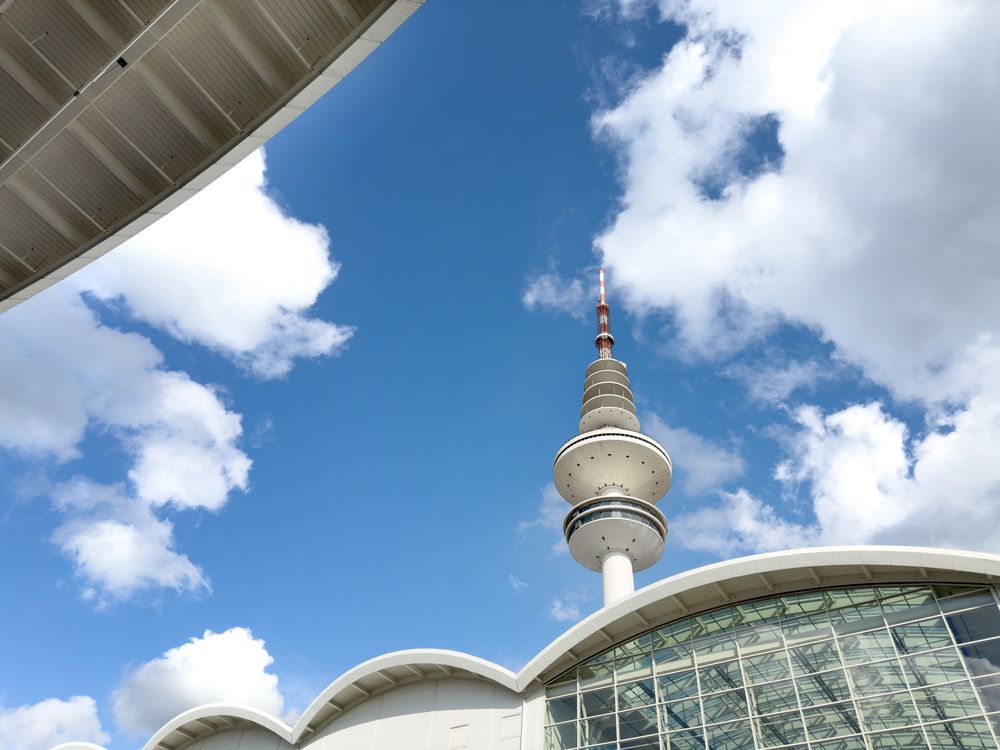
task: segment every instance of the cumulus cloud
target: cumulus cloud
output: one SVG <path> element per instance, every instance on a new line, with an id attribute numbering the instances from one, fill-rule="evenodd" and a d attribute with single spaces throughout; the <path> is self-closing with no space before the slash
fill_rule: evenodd
<path id="1" fill-rule="evenodd" d="M 718 504 L 674 520 L 675 531 L 685 525 L 690 545 L 725 553 L 811 543 L 898 542 L 995 549 L 1000 519 L 997 462 L 987 452 L 1000 441 L 1000 256 L 995 249 L 1000 230 L 1000 152 L 994 145 L 1000 122 L 1000 47 L 992 30 L 1000 21 L 1000 5 L 988 2 L 814 2 L 736 3 L 719 0 L 659 0 L 662 17 L 684 24 L 688 33 L 655 68 L 594 119 L 595 132 L 621 153 L 623 190 L 621 209 L 596 243 L 633 312 L 666 314 L 682 348 L 690 356 L 725 358 L 791 325 L 831 346 L 835 358 L 924 412 L 923 425 L 910 429 L 891 412 L 893 402 L 870 402 L 829 410 L 809 406 L 792 413 L 795 432 L 774 475 L 786 487 L 782 498 L 763 500 L 745 490 L 721 494 Z M 827 362 L 755 373 L 729 368 L 729 374 L 746 378 L 754 397 L 774 404 L 814 381 Z M 770 158 L 750 158 L 769 137 L 778 143 Z"/>
<path id="2" fill-rule="evenodd" d="M 836 368 L 824 367 L 815 358 L 802 361 L 791 361 L 774 364 L 754 364 L 738 363 L 722 368 L 722 374 L 740 381 L 745 385 L 751 398 L 760 403 L 772 405 L 785 403 L 792 394 L 801 389 L 812 389 L 819 381 L 829 378 Z"/>
<path id="3" fill-rule="evenodd" d="M 550 271 L 538 275 L 531 279 L 522 296 L 522 304 L 530 311 L 539 309 L 549 312 L 564 313 L 581 320 L 589 309 L 591 300 L 587 296 L 583 283 L 580 279 L 568 279 L 561 276 L 558 272 Z"/>
<path id="4" fill-rule="evenodd" d="M 154 514 L 149 505 L 125 495 L 122 488 L 99 485 L 79 477 L 57 488 L 54 494 L 56 506 L 65 514 L 65 520 L 54 533 L 53 539 L 63 553 L 73 561 L 77 575 L 85 582 L 84 597 L 102 606 L 112 600 L 124 600 L 141 590 L 159 588 L 196 592 L 209 590 L 209 584 L 200 568 L 176 550 L 172 523 Z"/>
<path id="5" fill-rule="evenodd" d="M 571 591 L 559 596 L 553 598 L 549 613 L 551 618 L 560 622 L 571 622 L 580 620 L 581 616 L 580 606 L 587 600 L 587 596 L 581 592 L 577 591 Z"/>
<path id="6" fill-rule="evenodd" d="M 1000 409 L 992 399 L 977 399 L 921 437 L 912 437 L 904 424 L 875 403 L 856 405 L 827 415 L 808 405 L 795 413 L 797 429 L 790 441 L 790 455 L 775 467 L 775 476 L 788 487 L 790 496 L 805 488 L 802 520 L 793 523 L 781 517 L 775 505 L 761 501 L 744 490 L 723 496 L 720 503 L 675 519 L 676 538 L 689 547 L 722 554 L 762 551 L 812 544 L 855 544 L 862 543 L 915 544 L 995 550 L 1000 543 L 1000 468 L 994 454 L 996 436 L 1000 431 Z"/>
<path id="7" fill-rule="evenodd" d="M 68 700 L 48 699 L 34 704 L 5 709 L 0 706 L 0 750 L 48 750 L 56 745 L 71 741 L 88 742 L 99 744 L 107 743 L 111 737 L 102 730 L 94 700 L 86 696 L 74 696 Z"/>
<path id="8" fill-rule="evenodd" d="M 302 222 L 288 215 L 267 191 L 265 155 L 258 150 L 187 202 L 80 274 L 76 282 L 103 300 L 121 299 L 132 316 L 165 330 L 182 341 L 196 342 L 225 354 L 261 378 L 272 378 L 287 375 L 295 359 L 337 354 L 352 335 L 354 329 L 307 316 L 307 311 L 336 276 L 340 267 L 329 258 L 329 238 L 324 226 Z"/>
<path id="9" fill-rule="evenodd" d="M 155 513 L 158 508 L 219 510 L 232 491 L 246 489 L 251 461 L 239 446 L 242 431 L 240 415 L 230 411 L 213 388 L 193 381 L 186 373 L 165 369 L 161 352 L 145 337 L 103 325 L 75 290 L 63 283 L 7 312 L 0 320 L 0 414 L 0 445 L 28 457 L 59 464 L 80 456 L 80 444 L 90 432 L 111 435 L 130 463 L 128 486 L 107 488 L 80 478 L 55 490 L 52 501 L 64 518 L 52 539 L 71 560 L 85 585 L 84 594 L 99 604 L 128 598 L 133 592 L 157 586 L 193 591 L 207 590 L 207 583 L 199 568 L 174 549 L 172 524 Z"/>
<path id="10" fill-rule="evenodd" d="M 643 429 L 663 446 L 671 457 L 675 470 L 675 480 L 687 495 L 696 495 L 724 485 L 741 476 L 745 470 L 744 460 L 738 452 L 728 449 L 705 437 L 681 427 L 668 426 L 656 413 L 643 416 Z"/>
<path id="11" fill-rule="evenodd" d="M 279 717 L 284 708 L 284 699 L 279 689 L 277 676 L 267 671 L 273 660 L 263 640 L 254 638 L 247 628 L 235 627 L 220 633 L 207 630 L 202 637 L 198 637 L 132 669 L 113 692 L 112 706 L 116 724 L 125 731 L 143 735 L 153 732 L 169 719 L 186 710 L 203 703 L 220 702 L 245 704 Z"/>
<path id="12" fill-rule="evenodd" d="M 839 353 L 902 397 L 930 400 L 967 397 L 980 383 L 967 359 L 996 349 L 994 334 L 1000 321 L 1000 259 L 994 244 L 1000 230 L 1000 193 L 994 176 L 1000 168 L 1000 152 L 992 146 L 1000 125 L 1000 48 L 990 30 L 1000 21 L 1000 5 L 988 2 L 890 2 L 733 3 L 720 0 L 662 1 L 662 14 L 687 25 L 689 34 L 617 106 L 595 117 L 596 131 L 619 148 L 624 162 L 624 206 L 597 244 L 634 310 L 670 310 L 686 347 L 705 354 L 738 348 L 782 320 L 800 322 L 834 344 Z M 748 174 L 740 167 L 752 139 L 769 123 L 775 123 L 784 159 Z"/>
<path id="13" fill-rule="evenodd" d="M 519 592 L 528 587 L 528 583 L 515 574 L 512 573 L 508 575 L 508 583 L 515 592 Z"/>
<path id="14" fill-rule="evenodd" d="M 531 519 L 519 521 L 518 528 L 519 539 L 524 540 L 536 530 L 541 530 L 545 537 L 551 544 L 550 550 L 553 555 L 564 554 L 568 552 L 562 529 L 564 519 L 569 510 L 567 503 L 558 493 L 554 485 L 550 483 L 542 491 L 542 499 L 536 515 Z"/>

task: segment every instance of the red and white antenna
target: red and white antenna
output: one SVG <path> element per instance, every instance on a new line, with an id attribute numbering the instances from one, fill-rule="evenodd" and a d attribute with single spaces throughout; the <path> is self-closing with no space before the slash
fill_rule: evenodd
<path id="1" fill-rule="evenodd" d="M 610 308 L 606 301 L 604 278 L 604 271 L 601 267 L 599 276 L 600 294 L 600 299 L 597 305 L 598 327 L 599 332 L 595 340 L 595 344 L 599 351 L 599 359 L 611 359 L 614 339 L 610 332 L 609 315 Z"/>

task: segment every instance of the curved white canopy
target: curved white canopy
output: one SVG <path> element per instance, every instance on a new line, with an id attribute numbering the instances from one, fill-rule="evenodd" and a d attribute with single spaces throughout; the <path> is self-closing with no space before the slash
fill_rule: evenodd
<path id="1" fill-rule="evenodd" d="M 282 739 L 297 746 L 331 720 L 373 696 L 404 683 L 433 678 L 468 678 L 486 680 L 513 692 L 524 693 L 534 689 L 578 661 L 654 627 L 691 614 L 760 597 L 796 591 L 869 582 L 896 583 L 914 582 L 993 583 L 1000 581 L 1000 555 L 914 547 L 828 547 L 777 552 L 745 557 L 709 565 L 663 579 L 587 617 L 549 644 L 517 674 L 497 664 L 460 652 L 430 648 L 393 652 L 367 661 L 342 674 L 320 693 L 293 727 L 267 714 L 245 706 L 213 704 L 192 709 L 171 720 L 146 743 L 144 750 L 175 750 L 244 721 L 267 729 Z M 85 743 L 74 743 L 60 750 L 95 750 Z"/>

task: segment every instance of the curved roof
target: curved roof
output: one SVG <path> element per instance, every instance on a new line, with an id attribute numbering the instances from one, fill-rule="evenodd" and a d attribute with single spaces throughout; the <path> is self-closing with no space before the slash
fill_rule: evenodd
<path id="1" fill-rule="evenodd" d="M 143 750 L 180 750 L 185 745 L 227 728 L 248 723 L 265 728 L 296 746 L 345 711 L 375 695 L 405 683 L 435 677 L 460 677 L 486 680 L 514 692 L 523 693 L 536 688 L 570 666 L 617 643 L 677 618 L 751 599 L 814 588 L 856 584 L 860 581 L 888 583 L 935 581 L 958 583 L 1000 583 L 1000 555 L 914 547 L 827 547 L 761 554 L 708 565 L 660 580 L 592 614 L 549 644 L 516 674 L 499 665 L 461 652 L 433 649 L 398 651 L 369 660 L 342 674 L 317 696 L 293 727 L 265 713 L 247 707 L 216 704 L 197 707 L 171 720 L 148 741 Z M 78 742 L 72 750 L 85 750 Z"/>
<path id="2" fill-rule="evenodd" d="M 140 231 L 202 189 L 290 123 L 383 42 L 424 0 L 267 0 L 221 3 L 208 0 L 75 0 L 71 2 L 0 2 L 0 88 L 5 106 L 0 117 L 0 312 L 76 271 Z"/>

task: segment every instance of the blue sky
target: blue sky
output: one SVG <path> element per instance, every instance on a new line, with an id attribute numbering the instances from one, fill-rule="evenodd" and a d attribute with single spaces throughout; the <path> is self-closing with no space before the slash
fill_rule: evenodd
<path id="1" fill-rule="evenodd" d="M 996 39 L 983 37 L 997 6 L 971 3 L 963 13 L 934 2 L 914 17 L 892 2 L 878 10 L 823 4 L 789 13 L 705 0 L 689 3 L 468 3 L 433 0 L 332 91 L 267 145 L 265 173 L 259 161 L 215 194 L 229 210 L 180 216 L 170 233 L 124 245 L 83 274 L 0 316 L 0 357 L 13 364 L 0 401 L 0 567 L 8 613 L 0 627 L 0 749 L 34 747 L 3 733 L 15 720 L 38 721 L 53 698 L 67 730 L 117 749 L 143 742 L 162 711 L 240 689 L 224 682 L 182 690 L 185 664 L 252 655 L 240 698 L 278 713 L 299 710 L 341 671 L 385 651 L 424 646 L 463 650 L 516 669 L 564 629 L 599 606 L 601 580 L 562 552 L 557 524 L 566 507 L 548 489 L 553 453 L 575 431 L 584 367 L 592 358 L 597 267 L 607 266 L 616 356 L 628 362 L 643 425 L 675 458 L 675 486 L 660 505 L 672 523 L 666 553 L 636 585 L 736 554 L 807 545 L 883 542 L 996 549 L 998 470 L 987 446 L 1000 429 L 997 366 L 996 161 Z M 164 550 L 144 578 L 128 578 L 129 557 L 106 559 L 115 538 L 93 536 L 110 522 L 151 535 Z M 243 278 L 225 278 L 224 291 L 182 283 L 207 252 L 255 268 Z M 270 207 L 273 234 L 239 235 L 230 247 L 212 221 L 242 223 L 248 194 Z M 60 395 L 30 411 L 50 375 Z M 34 350 L 26 336 L 50 337 L 50 345 Z M 184 315 L 210 304 L 219 317 Z M 188 232 L 197 253 L 176 252 Z M 166 697 L 150 709 L 150 685 Z M 261 285 L 282 288 L 262 302 Z"/>

